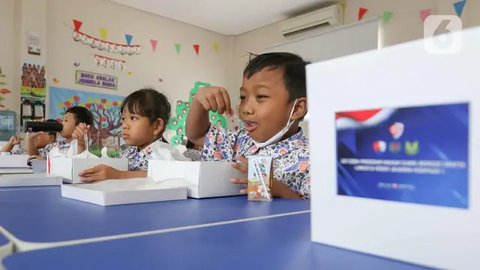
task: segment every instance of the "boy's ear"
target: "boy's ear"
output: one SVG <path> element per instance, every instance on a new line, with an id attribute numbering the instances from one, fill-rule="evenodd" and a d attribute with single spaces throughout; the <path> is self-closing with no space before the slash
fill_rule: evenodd
<path id="1" fill-rule="evenodd" d="M 303 118 L 306 114 L 308 110 L 307 105 L 307 98 L 305 97 L 302 97 L 298 98 L 296 103 L 295 106 L 294 111 L 292 115 L 292 120 L 298 120 Z"/>

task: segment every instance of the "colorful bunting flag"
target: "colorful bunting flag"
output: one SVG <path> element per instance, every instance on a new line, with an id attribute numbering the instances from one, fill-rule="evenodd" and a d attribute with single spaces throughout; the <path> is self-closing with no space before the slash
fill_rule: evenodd
<path id="1" fill-rule="evenodd" d="M 461 17 L 464 8 L 466 3 L 466 0 L 462 0 L 464 1 L 460 1 L 456 2 L 453 4 L 457 15 L 459 17 Z"/>
<path id="2" fill-rule="evenodd" d="M 131 44 L 133 37 L 133 36 L 129 34 L 125 34 L 125 38 L 128 45 L 132 45 Z"/>
<path id="3" fill-rule="evenodd" d="M 106 28 L 103 28 L 99 29 L 102 39 L 105 40 L 107 39 L 107 35 L 108 31 Z"/>
<path id="4" fill-rule="evenodd" d="M 433 10 L 430 9 L 425 9 L 420 11 L 420 16 L 423 22 L 424 21 L 425 21 L 426 18 L 431 15 L 431 11 Z"/>
<path id="5" fill-rule="evenodd" d="M 82 25 L 82 22 L 74 19 L 73 21 L 74 25 L 74 29 L 75 31 L 79 31 Z"/>
<path id="6" fill-rule="evenodd" d="M 177 54 L 180 54 L 181 48 L 181 44 L 180 43 L 176 43 L 175 46 L 175 47 Z"/>
<path id="7" fill-rule="evenodd" d="M 360 7 L 358 11 L 358 19 L 359 21 L 363 19 L 364 15 L 367 13 L 368 9 L 361 7 Z"/>
<path id="8" fill-rule="evenodd" d="M 384 24 L 386 24 L 390 21 L 394 14 L 393 12 L 388 11 L 384 11 L 383 16 L 383 20 Z"/>
<path id="9" fill-rule="evenodd" d="M 199 55 L 199 53 L 200 45 L 196 44 L 194 44 L 193 47 L 197 56 Z"/>
<path id="10" fill-rule="evenodd" d="M 158 40 L 152 39 L 150 41 L 153 52 L 155 52 L 157 45 L 157 41 Z"/>
<path id="11" fill-rule="evenodd" d="M 342 9 L 343 13 L 345 13 L 347 3 L 345 2 L 341 2 L 340 5 Z"/>
<path id="12" fill-rule="evenodd" d="M 218 52 L 219 50 L 219 46 L 218 42 L 216 42 L 213 44 L 213 48 L 215 52 Z"/>

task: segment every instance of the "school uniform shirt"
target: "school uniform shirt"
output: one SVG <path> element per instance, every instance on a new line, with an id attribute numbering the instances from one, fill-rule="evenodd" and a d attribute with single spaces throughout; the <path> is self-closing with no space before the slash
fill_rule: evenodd
<path id="1" fill-rule="evenodd" d="M 69 149 L 71 144 L 65 140 L 61 140 L 54 142 L 47 145 L 42 149 L 39 149 L 38 151 L 40 156 L 41 156 L 46 159 L 48 154 L 53 148 L 57 148 L 62 152 L 67 153 L 68 149 Z"/>
<path id="2" fill-rule="evenodd" d="M 216 161 L 225 160 L 231 162 L 237 162 L 240 155 L 246 157 L 254 155 L 271 156 L 273 160 L 274 179 L 282 182 L 288 186 L 294 191 L 300 194 L 307 200 L 310 195 L 310 173 L 309 150 L 308 140 L 304 135 L 302 129 L 297 133 L 288 138 L 274 144 L 259 148 L 257 147 L 247 131 L 243 129 L 238 131 L 234 131 L 211 125 L 205 137 L 204 146 L 202 153 L 202 160 L 212 160 Z"/>
<path id="3" fill-rule="evenodd" d="M 163 141 L 165 139 L 159 139 L 141 150 L 138 146 L 128 146 L 122 153 L 121 157 L 128 159 L 129 169 L 127 170 L 131 171 L 148 170 L 148 161 L 152 159 L 167 160 L 188 160 L 174 147 Z"/>

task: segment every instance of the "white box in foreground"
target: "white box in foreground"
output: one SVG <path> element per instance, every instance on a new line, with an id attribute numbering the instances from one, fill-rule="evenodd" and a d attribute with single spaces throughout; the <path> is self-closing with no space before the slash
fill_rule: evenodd
<path id="1" fill-rule="evenodd" d="M 231 167 L 231 163 L 223 161 L 176 161 L 150 160 L 149 165 L 148 176 L 157 181 L 172 179 L 183 179 L 187 181 L 188 185 L 188 196 L 194 198 L 202 198 L 226 196 L 240 195 L 240 189 L 246 188 L 246 186 L 235 185 L 230 182 L 230 178 L 246 178 L 246 176 Z"/>
<path id="2" fill-rule="evenodd" d="M 480 78 L 474 60 L 480 58 L 480 28 L 463 31 L 463 49 L 457 54 L 430 54 L 424 48 L 423 40 L 309 65 L 307 69 L 307 82 L 310 117 L 309 122 L 310 128 L 312 188 L 311 194 L 312 216 L 312 241 L 443 269 L 478 269 L 480 262 L 478 247 L 480 240 L 480 98 L 479 88 Z M 450 179 L 462 181 L 467 188 L 456 194 L 454 189 L 444 195 L 459 197 L 459 207 L 400 201 L 410 199 L 415 193 L 408 191 L 396 200 L 373 199 L 366 192 L 365 197 L 359 196 L 343 195 L 339 192 L 342 188 L 339 184 L 339 163 L 337 159 L 339 134 L 336 128 L 336 113 L 382 108 L 418 108 L 427 105 L 468 104 L 469 117 L 458 116 L 463 127 L 468 126 L 468 139 L 462 141 L 468 150 L 466 157 L 466 176 Z M 400 148 L 390 143 L 404 140 L 409 132 L 423 127 L 414 125 L 415 118 L 413 113 L 411 122 L 390 123 L 392 130 L 385 129 L 383 134 L 376 133 L 371 136 L 386 143 L 376 143 L 377 156 L 392 155 Z M 442 186 L 435 176 L 426 183 L 424 177 L 411 176 L 411 183 L 381 183 L 370 190 L 384 194 L 397 194 L 404 187 L 416 192 L 421 188 L 419 184 L 427 184 L 432 193 Z M 451 128 L 428 139 L 415 139 L 411 132 L 409 140 L 419 140 L 420 150 L 436 151 L 440 160 L 456 159 L 441 152 L 443 148 L 430 142 L 441 137 L 448 141 L 451 131 L 457 131 Z M 365 145 L 376 147 L 371 142 L 352 137 L 351 143 L 356 144 L 355 154 Z M 371 173 L 370 181 L 377 176 L 383 177 L 382 182 L 399 181 L 393 174 Z M 439 128 L 446 125 L 433 110 L 430 115 Z M 364 128 L 369 128 L 369 121 L 363 121 Z M 452 111 L 448 116 L 456 117 L 456 111 Z M 367 181 L 356 181 L 361 186 Z M 359 136 L 356 130 L 351 136 Z M 428 159 L 419 155 L 417 159 Z M 452 143 L 460 142 L 453 138 Z"/>
<path id="3" fill-rule="evenodd" d="M 124 171 L 128 171 L 128 160 L 126 159 L 107 158 L 103 159 L 85 158 L 75 158 L 59 157 L 57 158 L 51 158 L 47 163 L 47 171 L 49 171 L 51 175 L 56 175 L 60 176 L 64 178 L 64 182 L 69 183 L 84 183 L 80 180 L 79 173 L 84 170 L 88 169 L 101 164 L 105 164 L 118 170 Z"/>
<path id="4" fill-rule="evenodd" d="M 89 184 L 63 184 L 61 188 L 62 193 L 62 197 L 73 199 L 103 206 L 152 202 L 176 200 L 182 200 L 187 198 L 187 188 L 181 183 L 177 183 L 173 181 L 158 182 L 148 178 L 137 178 L 135 179 L 107 180 Z"/>

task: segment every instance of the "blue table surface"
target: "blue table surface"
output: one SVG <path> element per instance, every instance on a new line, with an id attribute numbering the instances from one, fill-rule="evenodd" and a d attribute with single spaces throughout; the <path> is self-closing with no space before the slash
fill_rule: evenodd
<path id="1" fill-rule="evenodd" d="M 9 243 L 10 243 L 9 239 L 7 239 L 1 232 L 0 234 L 0 247 L 5 245 Z"/>
<path id="2" fill-rule="evenodd" d="M 7 270 L 26 269 L 178 269 L 336 269 L 387 269 L 391 270 L 404 269 L 427 269 L 424 267 L 310 242 L 310 217 L 309 213 L 194 229 L 100 242 L 20 253 L 7 257 L 3 262 Z"/>
<path id="3" fill-rule="evenodd" d="M 276 199 L 272 202 L 249 202 L 245 196 L 240 196 L 206 199 L 196 199 L 113 206 L 105 207 L 61 197 L 61 188 L 41 188 L 39 189 L 15 189 L 0 192 L 0 226 L 2 226 L 20 240 L 32 242 L 52 242 L 73 240 L 121 234 L 132 233 L 217 222 L 279 214 L 299 211 L 310 210 L 310 201 Z"/>

